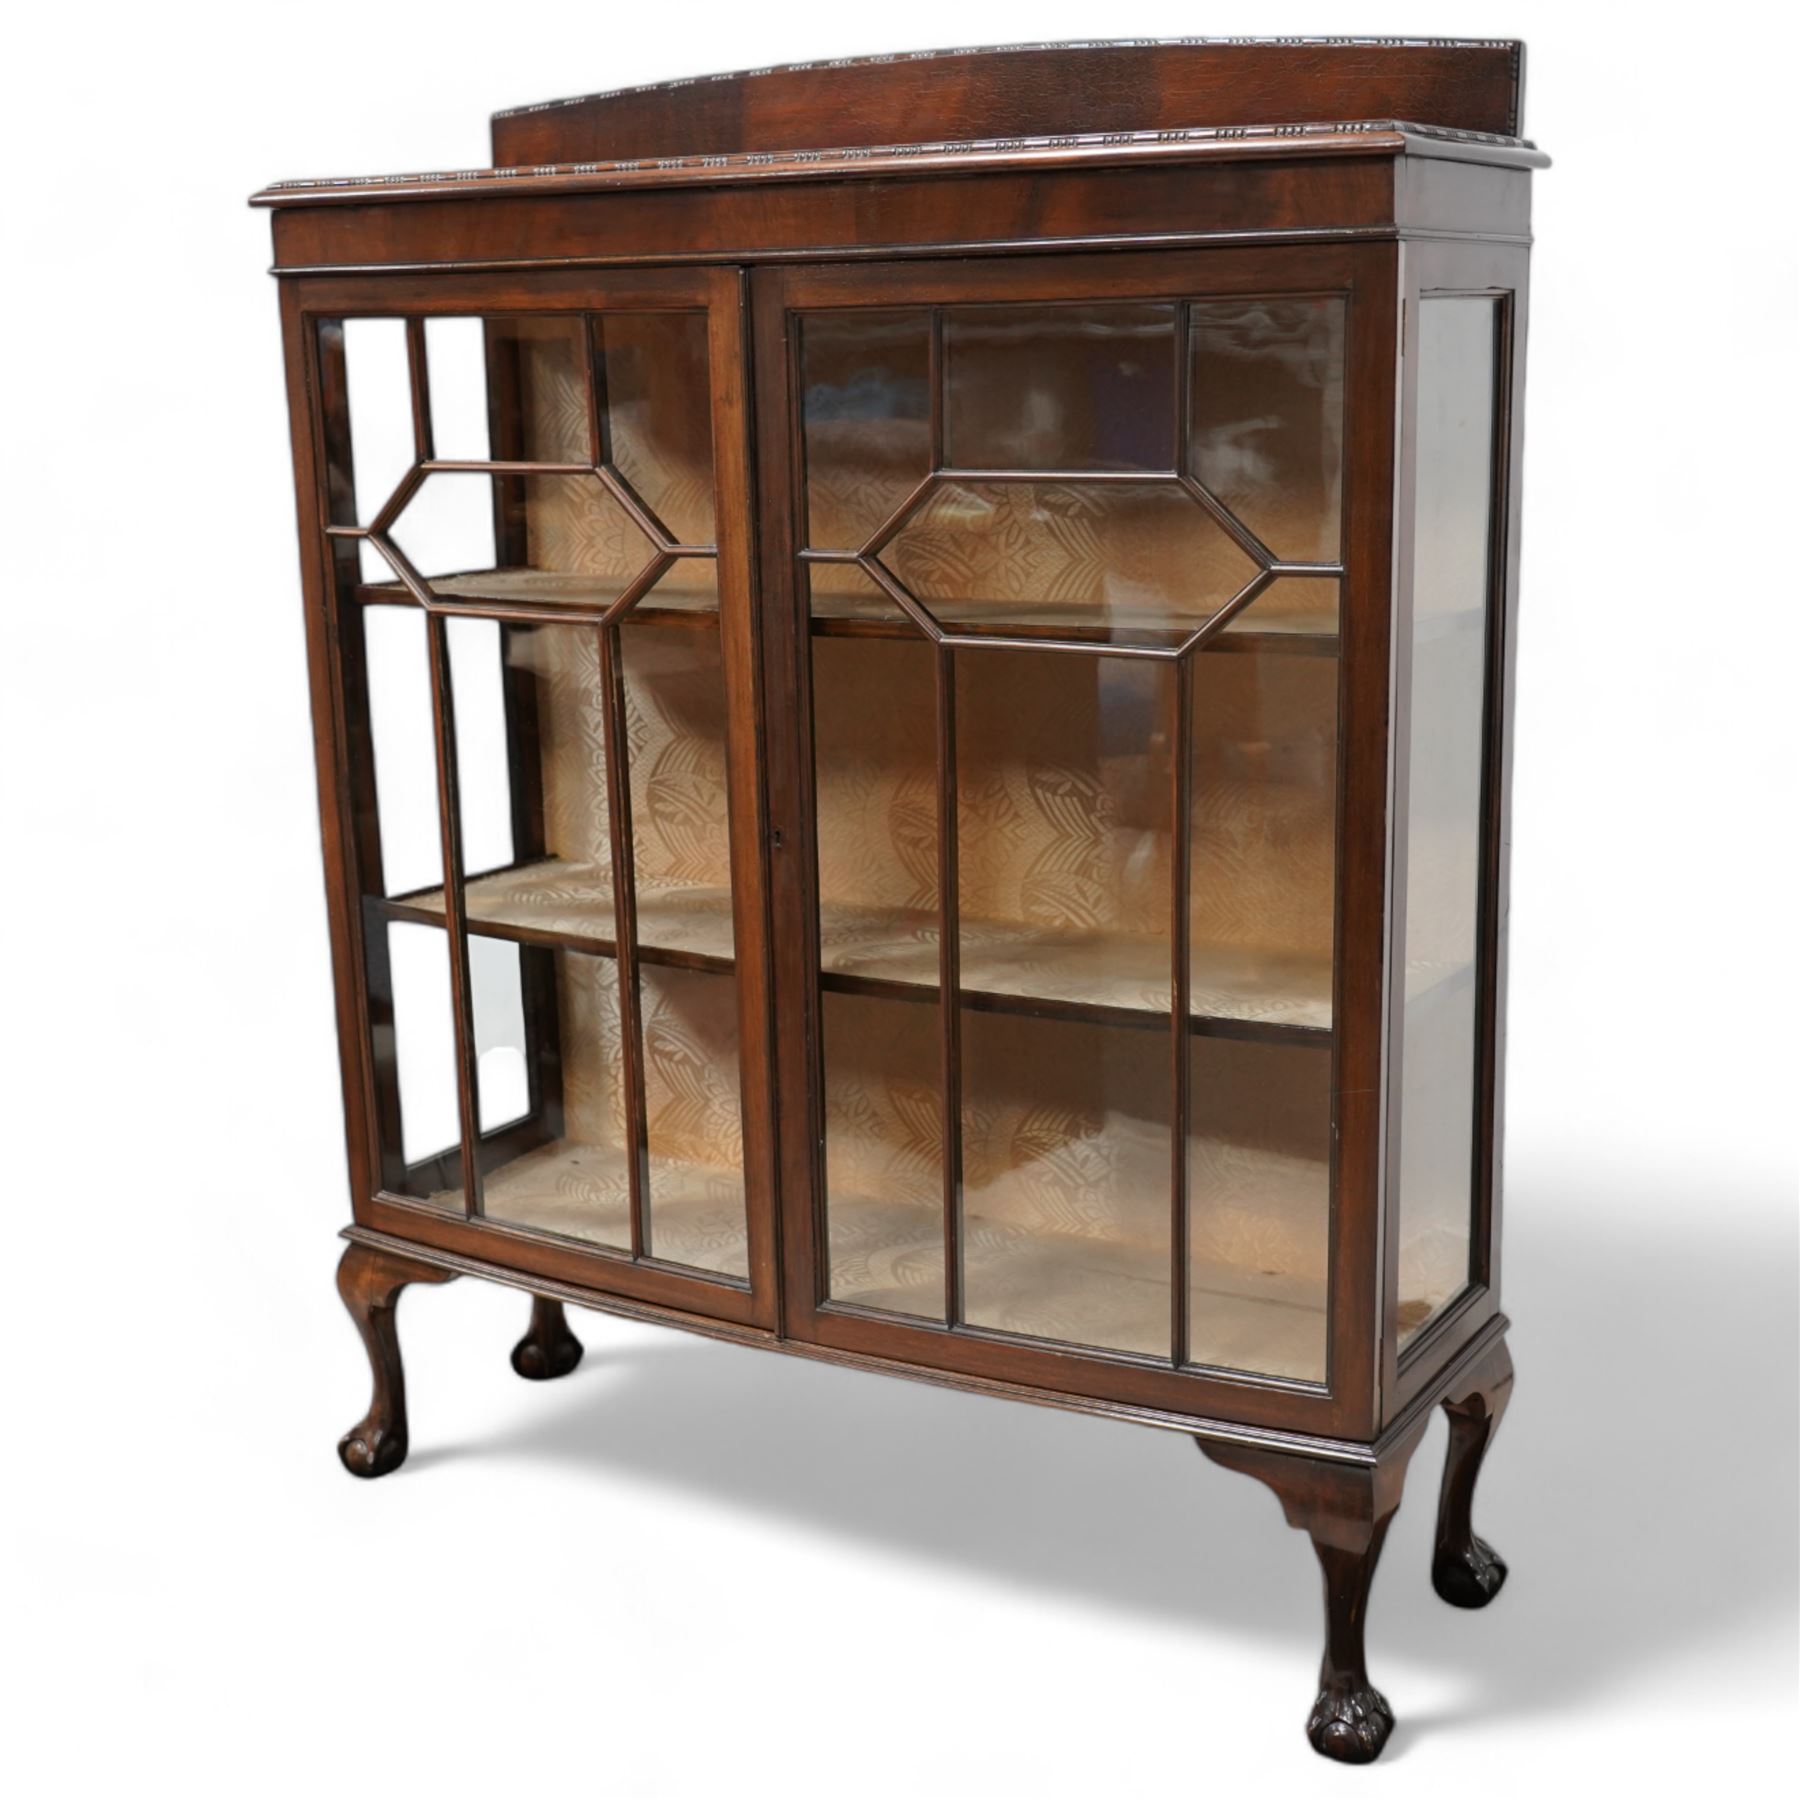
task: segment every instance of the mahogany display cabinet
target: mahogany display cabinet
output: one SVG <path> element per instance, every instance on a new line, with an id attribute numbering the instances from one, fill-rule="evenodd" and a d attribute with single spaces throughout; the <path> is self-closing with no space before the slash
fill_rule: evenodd
<path id="1" fill-rule="evenodd" d="M 1506 1567 L 1471 1528 L 1472 1488 L 1512 1382 L 1498 1291 L 1509 765 L 1530 184 L 1518 44 L 1328 39 L 1018 47 L 764 70 L 499 114 L 492 169 L 270 187 L 282 309 L 353 1209 L 339 1286 L 372 1359 L 374 1403 L 339 1449 L 354 1474 L 391 1472 L 408 1448 L 395 1304 L 406 1284 L 479 1275 L 533 1296 L 518 1373 L 561 1376 L 579 1361 L 567 1303 L 868 1370 L 1189 1432 L 1211 1459 L 1265 1481 L 1324 1565 L 1328 1641 L 1311 1743 L 1348 1762 L 1378 1755 L 1393 1719 L 1364 1669 L 1365 1601 L 1410 1455 L 1439 1404 L 1451 1419 L 1432 1580 L 1453 1605 L 1485 1605 Z"/>

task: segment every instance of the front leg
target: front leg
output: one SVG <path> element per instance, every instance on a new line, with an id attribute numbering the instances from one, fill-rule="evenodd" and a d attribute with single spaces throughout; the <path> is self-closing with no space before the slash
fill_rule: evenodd
<path id="1" fill-rule="evenodd" d="M 345 1468 L 355 1476 L 373 1479 L 400 1467 L 407 1453 L 408 1439 L 403 1368 L 397 1334 L 395 1310 L 401 1289 L 414 1282 L 439 1283 L 454 1279 L 453 1273 L 380 1248 L 352 1241 L 339 1264 L 338 1289 L 369 1355 L 373 1384 L 372 1400 L 366 1416 L 339 1442 L 338 1451 Z"/>
<path id="2" fill-rule="evenodd" d="M 562 1302 L 533 1294 L 530 1323 L 526 1334 L 514 1347 L 511 1357 L 512 1368 L 523 1378 L 540 1381 L 558 1378 L 571 1372 L 581 1362 L 584 1347 L 569 1328 Z"/>
<path id="3" fill-rule="evenodd" d="M 1487 1450 L 1504 1414 L 1514 1378 L 1510 1354 L 1503 1339 L 1443 1402 L 1450 1423 L 1450 1440 L 1440 1497 L 1432 1570 L 1433 1588 L 1447 1603 L 1465 1608 L 1482 1608 L 1498 1593 L 1507 1576 L 1507 1565 L 1472 1528 L 1472 1503 L 1477 1479 Z"/>
<path id="4" fill-rule="evenodd" d="M 1370 1588 L 1388 1526 L 1400 1500 L 1406 1464 L 1417 1438 L 1374 1464 L 1337 1463 L 1230 1443 L 1199 1440 L 1199 1448 L 1214 1461 L 1261 1480 L 1276 1492 L 1289 1524 L 1309 1534 L 1324 1575 L 1326 1638 L 1318 1695 L 1307 1723 L 1308 1740 L 1320 1755 L 1350 1763 L 1370 1763 L 1380 1754 L 1394 1726 L 1394 1716 L 1384 1696 L 1373 1685 L 1366 1670 L 1364 1632 Z"/>

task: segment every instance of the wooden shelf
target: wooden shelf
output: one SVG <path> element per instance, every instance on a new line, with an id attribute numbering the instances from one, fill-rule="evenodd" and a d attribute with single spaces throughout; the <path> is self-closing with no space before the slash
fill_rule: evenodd
<path id="1" fill-rule="evenodd" d="M 483 1215 L 491 1222 L 549 1234 L 629 1254 L 630 1245 L 629 1176 L 625 1151 L 619 1146 L 562 1140 L 532 1150 L 488 1172 L 483 1181 Z M 748 1277 L 745 1200 L 741 1175 L 735 1170 L 652 1155 L 650 1167 L 651 1254 L 655 1260 L 744 1280 Z M 461 1215 L 464 1196 L 457 1191 L 432 1194 L 427 1203 Z"/>
<path id="2" fill-rule="evenodd" d="M 1172 625 L 1166 611 L 1139 607 L 1058 606 L 1032 607 L 1013 602 L 960 600 L 949 606 L 939 603 L 934 612 L 944 630 L 954 635 L 997 636 L 1103 644 L 1118 642 L 1174 647 L 1184 642 L 1199 621 Z M 1339 648 L 1336 610 L 1260 615 L 1251 624 L 1252 608 L 1224 628 L 1206 647 L 1209 652 L 1296 654 L 1335 657 Z M 922 633 L 891 599 L 879 594 L 822 594 L 814 591 L 811 628 L 813 636 L 924 641 Z"/>
<path id="3" fill-rule="evenodd" d="M 1172 1345 L 1169 1249 L 1071 1233 L 1040 1230 L 986 1218 L 972 1205 L 965 1214 L 964 1283 L 966 1322 L 975 1328 L 1166 1359 Z M 1322 1380 L 1326 1297 L 1322 1280 L 1195 1258 L 1189 1275 L 1190 1362 L 1301 1380 Z M 942 1320 L 942 1214 L 932 1206 L 835 1193 L 830 1196 L 831 1303 L 921 1318 Z"/>
<path id="4" fill-rule="evenodd" d="M 564 609 L 576 615 L 603 611 L 618 599 L 628 584 L 617 580 L 520 568 L 507 568 L 428 578 L 429 588 L 444 598 L 496 606 Z M 716 587 L 697 589 L 669 587 L 666 575 L 625 616 L 633 623 L 706 629 L 717 625 L 718 599 Z M 364 604 L 411 603 L 411 595 L 398 581 L 359 585 L 355 597 Z"/>
<path id="5" fill-rule="evenodd" d="M 1014 922 L 964 918 L 961 935 L 961 995 L 970 1008 L 1153 1028 L 1166 1023 L 1170 1006 L 1170 953 L 1166 941 L 1120 933 L 1049 931 Z M 1192 953 L 1191 1008 L 1196 1032 L 1248 1038 L 1319 1041 L 1332 1026 L 1330 958 L 1216 945 L 1195 945 Z M 604 954 L 614 953 L 614 913 L 609 870 L 547 859 L 475 877 L 464 886 L 469 929 L 477 934 Z M 826 989 L 917 1002 L 935 1001 L 938 981 L 937 916 L 932 912 L 825 902 L 820 923 L 822 984 Z M 637 923 L 640 956 L 647 962 L 714 970 L 733 968 L 733 933 L 728 889 L 643 882 L 638 886 Z M 436 889 L 377 903 L 387 917 L 442 923 L 443 891 Z"/>

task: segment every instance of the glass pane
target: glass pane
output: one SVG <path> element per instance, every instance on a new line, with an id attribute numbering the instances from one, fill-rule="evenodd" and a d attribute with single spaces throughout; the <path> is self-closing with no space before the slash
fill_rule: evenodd
<path id="1" fill-rule="evenodd" d="M 391 496 L 416 459 L 405 324 L 399 319 L 348 319 L 342 323 L 357 523 L 367 524 Z"/>
<path id="2" fill-rule="evenodd" d="M 365 943 L 378 1082 L 381 1091 L 383 1187 L 389 1191 L 432 1200 L 460 1212 L 463 1206 L 458 1091 L 448 939 L 442 928 L 391 921 L 368 932 Z"/>
<path id="3" fill-rule="evenodd" d="M 925 639 L 925 632 L 901 604 L 856 564 L 818 563 L 806 566 L 814 634 L 820 635 L 878 635 Z"/>
<path id="4" fill-rule="evenodd" d="M 508 747 L 508 674 L 505 657 L 507 628 L 489 620 L 453 619 L 446 626 L 458 761 L 462 864 L 465 875 L 502 869 L 514 863 L 514 804 Z"/>
<path id="5" fill-rule="evenodd" d="M 929 314 L 913 311 L 813 313 L 800 323 L 809 546 L 818 548 L 859 549 L 900 505 L 930 469 Z"/>
<path id="6" fill-rule="evenodd" d="M 1340 506 L 1345 367 L 1345 302 L 1336 296 L 1199 302 L 1191 307 L 1192 365 L 1190 467 L 1194 475 L 1282 560 L 1336 562 L 1340 553 Z"/>
<path id="7" fill-rule="evenodd" d="M 542 315 L 495 318 L 433 318 L 426 323 L 436 453 L 443 459 L 584 463 L 592 461 L 587 399 L 585 320 L 575 316 Z"/>
<path id="8" fill-rule="evenodd" d="M 470 954 L 483 1136 L 483 1211 L 497 1221 L 628 1252 L 631 1244 L 629 1160 L 633 1138 L 626 1100 L 617 966 L 607 957 L 471 937 Z"/>
<path id="9" fill-rule="evenodd" d="M 736 984 L 729 975 L 646 963 L 641 970 L 641 985 L 649 1173 L 650 1230 L 646 1253 L 664 1261 L 744 1279 L 748 1275 Z"/>
<path id="10" fill-rule="evenodd" d="M 822 1002 L 829 1292 L 831 1300 L 938 1320 L 945 1317 L 942 1154 L 943 1140 L 940 1015 L 935 1005 L 910 1005 L 829 991 Z"/>
<path id="11" fill-rule="evenodd" d="M 1104 304 L 1020 307 L 984 306 L 949 308 L 945 316 L 947 464 L 964 468 L 1039 470 L 1119 469 L 1168 470 L 1175 468 L 1175 309 L 1172 305 Z"/>
<path id="12" fill-rule="evenodd" d="M 1331 1056 L 1329 1048 L 1236 1042 L 1197 1036 L 1191 1046 L 1188 1158 L 1189 1276 L 1189 1362 L 1323 1383 L 1326 1368 L 1331 1136 Z"/>
<path id="13" fill-rule="evenodd" d="M 677 542 L 705 546 L 716 540 L 707 325 L 704 313 L 608 313 L 599 320 L 604 353 L 606 408 L 611 463 Z"/>
<path id="14" fill-rule="evenodd" d="M 426 617 L 411 607 L 377 606 L 362 609 L 373 769 L 381 861 L 380 871 L 364 870 L 365 884 L 386 895 L 408 894 L 442 884 L 442 843 L 438 813 L 437 770 Z"/>
<path id="15" fill-rule="evenodd" d="M 1171 831 L 1174 675 L 1169 665 L 1035 651 L 958 651 L 956 657 L 961 991 L 1166 1015 L 1171 1005 Z"/>
<path id="16" fill-rule="evenodd" d="M 734 955 L 726 751 L 727 701 L 717 634 L 659 628 L 629 621 L 619 632 L 626 697 L 638 937 L 643 948 L 675 951 L 728 967 Z"/>
<path id="17" fill-rule="evenodd" d="M 1407 771 L 1404 981 L 1400 1107 L 1400 1245 L 1399 1334 L 1403 1344 L 1469 1280 L 1476 1129 L 1477 969 L 1495 414 L 1497 302 L 1491 298 L 1425 297 L 1419 312 L 1416 530 Z"/>
<path id="18" fill-rule="evenodd" d="M 1273 580 L 1251 604 L 1227 623 L 1222 634 L 1247 634 L 1328 640 L 1322 647 L 1327 654 L 1336 654 L 1339 625 L 1339 583 L 1331 579 L 1286 577 Z"/>
<path id="19" fill-rule="evenodd" d="M 470 978 L 477 1078 L 479 1128 L 484 1135 L 520 1119 L 531 1111 L 527 1009 L 521 947 L 515 943 L 479 936 L 470 939 Z"/>
<path id="20" fill-rule="evenodd" d="M 948 630 L 1092 637 L 1102 641 L 1177 641 L 1205 622 L 1252 577 L 1257 568 L 1210 514 L 1174 483 L 988 482 L 942 481 L 881 552 L 881 560 Z"/>
<path id="21" fill-rule="evenodd" d="M 1331 1025 L 1335 895 L 1338 664 L 1329 657 L 1200 652 L 1194 661 L 1190 1004 L 1194 1014 L 1325 1030 Z"/>
<path id="22" fill-rule="evenodd" d="M 1166 1358 L 1171 1344 L 1169 1054 L 1167 1032 L 965 1011 L 962 1016 L 964 1179 L 964 1297 L 967 1322 L 996 1330 Z"/>

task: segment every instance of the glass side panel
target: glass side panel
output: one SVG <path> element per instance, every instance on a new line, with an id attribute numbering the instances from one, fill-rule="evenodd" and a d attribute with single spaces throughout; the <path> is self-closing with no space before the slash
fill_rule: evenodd
<path id="1" fill-rule="evenodd" d="M 809 546 L 822 549 L 860 549 L 907 497 L 931 468 L 929 313 L 912 311 L 807 314 L 801 323 L 801 370 Z"/>
<path id="2" fill-rule="evenodd" d="M 414 465 L 416 453 L 405 323 L 394 317 L 343 321 L 344 374 L 349 414 L 349 452 L 353 474 L 355 522 L 366 525 L 376 517 Z M 390 578 L 390 571 L 369 544 L 358 544 L 363 580 L 380 581 Z"/>
<path id="3" fill-rule="evenodd" d="M 1191 382 L 1190 464 L 1193 474 L 1281 559 L 1302 562 L 1333 562 L 1339 558 L 1345 363 L 1346 303 L 1337 296 L 1211 301 L 1191 307 Z"/>
<path id="4" fill-rule="evenodd" d="M 1330 1046 L 1252 1043 L 1197 1037 L 1191 1048 L 1188 1159 L 1190 1363 L 1322 1383 L 1326 1372 L 1332 1103 Z"/>
<path id="5" fill-rule="evenodd" d="M 1399 1212 L 1399 1337 L 1402 1345 L 1465 1286 L 1469 1278 L 1474 1193 L 1479 1005 L 1477 974 L 1493 502 L 1498 301 L 1490 297 L 1424 297 L 1418 323 L 1417 477 L 1407 777 Z"/>
<path id="6" fill-rule="evenodd" d="M 1176 307 L 1127 303 L 1083 306 L 978 306 L 952 309 L 946 316 L 946 464 L 952 468 L 1015 470 L 1172 470 L 1176 465 L 1174 367 Z"/>

